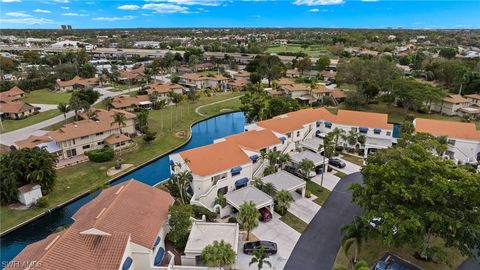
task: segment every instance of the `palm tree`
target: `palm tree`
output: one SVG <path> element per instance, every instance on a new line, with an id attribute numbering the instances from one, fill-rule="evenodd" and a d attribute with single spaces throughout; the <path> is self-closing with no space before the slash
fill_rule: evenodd
<path id="1" fill-rule="evenodd" d="M 335 128 L 331 133 L 333 137 L 335 149 L 337 148 L 338 142 L 339 140 L 345 132 L 344 130 L 339 128 Z"/>
<path id="2" fill-rule="evenodd" d="M 125 114 L 120 112 L 116 112 L 113 116 L 113 123 L 112 121 L 111 125 L 116 124 L 120 127 L 120 133 L 122 133 L 122 127 L 126 126 L 126 119 L 127 121 Z"/>
<path id="3" fill-rule="evenodd" d="M 310 160 L 305 158 L 298 164 L 298 168 L 301 169 L 303 174 L 304 174 L 304 178 L 310 180 L 310 172 L 314 169 L 315 165 L 314 165 L 313 161 Z"/>
<path id="4" fill-rule="evenodd" d="M 106 97 L 102 102 L 104 106 L 105 106 L 108 111 L 110 111 L 110 110 L 113 106 L 112 107 L 113 99 L 112 97 Z"/>
<path id="5" fill-rule="evenodd" d="M 65 124 L 67 124 L 67 114 L 70 110 L 70 109 L 69 105 L 64 103 L 59 103 L 57 107 L 60 112 L 64 115 L 65 120 Z"/>
<path id="6" fill-rule="evenodd" d="M 271 263 L 270 262 L 266 260 L 269 256 L 267 252 L 265 250 L 263 246 L 261 246 L 260 249 L 256 250 L 253 254 L 254 256 L 251 260 L 249 264 L 249 266 L 250 266 L 255 263 L 257 263 L 258 270 L 259 270 L 263 269 L 263 265 L 266 264 L 270 267 L 272 267 Z"/>
<path id="7" fill-rule="evenodd" d="M 347 225 L 343 226 L 341 230 L 342 234 L 341 244 L 344 249 L 345 255 L 348 256 L 348 253 L 351 247 L 354 246 L 354 250 L 353 265 L 357 262 L 359 251 L 364 240 L 366 236 L 366 229 L 363 222 L 359 217 L 355 217 L 352 224 Z"/>
<path id="8" fill-rule="evenodd" d="M 279 157 L 278 158 L 278 163 L 281 169 L 283 169 L 286 163 L 290 162 L 291 160 L 291 156 L 286 153 L 280 153 Z"/>
<path id="9" fill-rule="evenodd" d="M 346 138 L 347 141 L 349 146 L 352 147 L 350 146 L 355 146 L 355 145 L 357 142 L 358 137 L 358 133 L 352 130 L 350 130 Z"/>
<path id="10" fill-rule="evenodd" d="M 264 183 L 262 186 L 261 190 L 265 193 L 271 196 L 274 196 L 276 192 L 274 185 L 271 183 Z"/>
<path id="11" fill-rule="evenodd" d="M 260 214 L 256 207 L 255 203 L 251 201 L 243 203 L 240 207 L 239 211 L 237 214 L 237 219 L 241 225 L 242 229 L 247 230 L 247 241 L 249 238 L 251 229 L 252 230 L 258 226 Z"/>
<path id="12" fill-rule="evenodd" d="M 182 205 L 183 204 L 187 203 L 187 196 L 188 198 L 187 190 L 190 185 L 190 183 L 191 175 L 189 171 L 185 170 L 185 171 L 174 174 L 171 176 L 171 180 L 176 183 L 179 190 L 179 192 Z M 173 165 L 177 168 L 181 168 L 183 166 L 179 163 L 177 163 Z M 189 163 L 189 159 L 185 160 L 185 163 Z"/>
<path id="13" fill-rule="evenodd" d="M 286 190 L 282 190 L 278 192 L 277 192 L 275 196 L 275 205 L 281 215 L 284 215 L 287 211 L 290 205 L 290 204 L 293 200 L 293 198 L 291 194 Z"/>
<path id="14" fill-rule="evenodd" d="M 220 267 L 222 270 L 224 266 L 231 265 L 235 263 L 236 256 L 235 252 L 232 247 L 229 243 L 225 243 L 224 240 L 219 241 L 221 242 L 215 241 L 212 244 L 205 247 L 202 252 L 202 257 L 204 261 L 208 267 Z"/>
<path id="15" fill-rule="evenodd" d="M 215 202 L 213 202 L 217 205 L 221 205 L 219 206 L 224 207 L 227 205 L 227 201 L 224 195 L 222 194 L 220 194 L 215 198 Z"/>

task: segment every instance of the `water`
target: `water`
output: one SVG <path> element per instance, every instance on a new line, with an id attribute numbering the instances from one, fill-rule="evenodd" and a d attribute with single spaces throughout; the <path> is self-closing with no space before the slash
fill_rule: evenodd
<path id="1" fill-rule="evenodd" d="M 399 128 L 401 128 L 400 124 L 394 123 L 393 126 L 393 132 L 392 136 L 395 138 L 400 138 L 401 136 L 400 131 L 401 133 L 401 129 Z"/>
<path id="2" fill-rule="evenodd" d="M 23 226 L 12 232 L 4 236 L 0 240 L 1 247 L 0 254 L 0 258 L 3 266 L 4 262 L 12 260 L 27 245 L 42 239 L 54 232 L 56 228 L 73 223 L 71 216 L 81 207 L 92 199 L 91 195 L 87 195 L 61 208 L 57 209 L 35 221 Z M 233 134 L 239 133 L 244 130 L 245 120 L 243 113 L 238 112 L 234 113 L 226 114 L 209 119 L 196 124 L 192 128 L 192 137 L 188 144 L 175 151 L 176 152 L 194 148 L 212 143 L 214 139 L 221 138 Z M 167 155 L 114 181 L 111 185 L 116 185 L 133 178 L 147 184 L 153 185 L 170 177 L 168 154 Z"/>

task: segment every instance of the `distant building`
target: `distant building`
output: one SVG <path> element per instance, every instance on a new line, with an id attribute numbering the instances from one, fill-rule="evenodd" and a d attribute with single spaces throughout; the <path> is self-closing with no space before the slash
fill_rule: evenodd
<path id="1" fill-rule="evenodd" d="M 88 78 L 81 78 L 80 76 L 76 76 L 72 79 L 67 81 L 62 81 L 58 78 L 55 84 L 55 90 L 60 91 L 67 91 L 72 90 L 75 88 L 83 88 L 94 87 L 99 85 L 99 79 L 98 77 Z"/>

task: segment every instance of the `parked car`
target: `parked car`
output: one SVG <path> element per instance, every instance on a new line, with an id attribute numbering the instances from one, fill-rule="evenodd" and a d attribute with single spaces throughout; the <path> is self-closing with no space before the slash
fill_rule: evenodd
<path id="1" fill-rule="evenodd" d="M 249 242 L 245 243 L 243 249 L 244 253 L 249 255 L 253 254 L 254 251 L 259 250 L 263 245 L 263 247 L 267 254 L 272 255 L 276 254 L 277 252 L 277 244 L 273 242 L 267 241 L 257 241 L 253 242 Z"/>
<path id="2" fill-rule="evenodd" d="M 302 169 L 297 168 L 297 171 L 296 169 L 297 174 L 301 176 L 302 177 L 306 176 L 305 175 L 305 174 Z M 318 174 L 314 171 L 316 170 L 313 170 L 309 172 L 309 177 L 314 177 Z"/>
<path id="3" fill-rule="evenodd" d="M 346 167 L 346 163 L 343 161 L 337 158 L 330 158 L 329 160 L 329 164 L 335 167 L 340 168 L 344 168 Z"/>
<path id="4" fill-rule="evenodd" d="M 259 208 L 260 216 L 261 214 L 260 219 L 263 222 L 267 222 L 271 220 L 272 218 L 272 213 L 267 209 L 269 208 L 264 207 L 260 209 Z"/>

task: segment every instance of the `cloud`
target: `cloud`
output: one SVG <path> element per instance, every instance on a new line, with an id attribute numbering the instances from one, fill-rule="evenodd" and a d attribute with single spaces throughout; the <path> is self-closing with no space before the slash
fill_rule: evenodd
<path id="1" fill-rule="evenodd" d="M 170 3 L 176 5 L 193 5 L 212 6 L 220 6 L 224 0 L 146 0 L 146 2 L 163 2 Z"/>
<path id="2" fill-rule="evenodd" d="M 21 0 L 1 0 L 1 2 L 6 3 L 21 2 Z"/>
<path id="3" fill-rule="evenodd" d="M 333 5 L 342 4 L 346 1 L 342 0 L 296 0 L 292 3 L 295 5 L 318 6 L 321 5 Z"/>
<path id="4" fill-rule="evenodd" d="M 66 13 L 60 14 L 63 16 L 88 16 L 88 14 L 72 13 L 71 11 L 70 13 Z"/>
<path id="5" fill-rule="evenodd" d="M 143 5 L 142 9 L 147 10 L 152 10 L 156 12 L 156 13 L 163 14 L 182 13 L 189 13 L 189 11 L 187 7 L 179 6 L 180 5 L 167 4 L 161 3 L 163 4 L 147 4 Z"/>
<path id="6" fill-rule="evenodd" d="M 52 12 L 49 10 L 40 9 L 36 9 L 34 10 L 33 11 L 33 12 L 42 13 L 47 13 L 47 14 Z"/>
<path id="7" fill-rule="evenodd" d="M 65 6 L 61 6 L 61 9 L 67 10 L 71 9 L 69 7 Z"/>
<path id="8" fill-rule="evenodd" d="M 361 0 L 361 2 L 377 2 L 380 0 Z"/>
<path id="9" fill-rule="evenodd" d="M 53 0 L 53 2 L 60 3 L 70 3 L 70 1 L 68 0 Z"/>
<path id="10" fill-rule="evenodd" d="M 44 18 L 29 17 L 27 18 L 12 18 L 10 19 L 0 18 L 0 23 L 5 24 L 25 24 L 29 25 L 42 24 L 50 24 L 55 22 L 51 20 Z"/>
<path id="11" fill-rule="evenodd" d="M 140 6 L 136 5 L 121 5 L 123 6 L 119 6 L 118 9 L 125 10 L 136 10 L 140 9 Z"/>
<path id="12" fill-rule="evenodd" d="M 320 10 L 316 8 L 308 10 L 308 12 L 315 12 L 313 13 L 318 12 L 320 11 Z"/>
<path id="13" fill-rule="evenodd" d="M 128 15 L 127 16 L 119 17 L 100 17 L 92 18 L 92 20 L 99 21 L 116 21 L 127 20 L 131 20 L 135 18 L 134 16 Z"/>
<path id="14" fill-rule="evenodd" d="M 28 14 L 23 11 L 18 11 L 16 12 L 9 12 L 5 13 L 6 16 L 17 17 L 27 18 L 28 17 L 33 17 L 32 15 Z"/>

